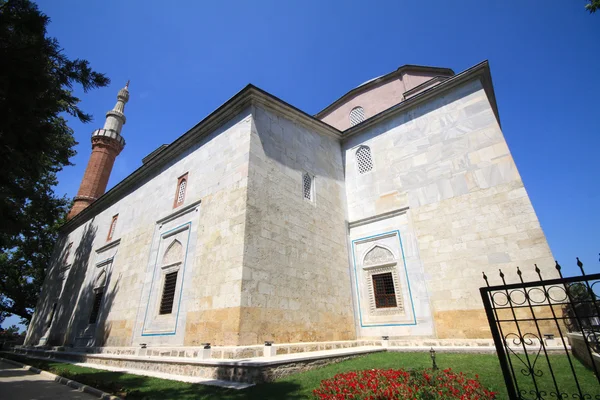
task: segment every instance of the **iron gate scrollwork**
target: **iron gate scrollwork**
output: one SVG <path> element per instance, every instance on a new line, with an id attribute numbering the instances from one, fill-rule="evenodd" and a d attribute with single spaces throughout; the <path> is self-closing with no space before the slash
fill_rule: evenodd
<path id="1" fill-rule="evenodd" d="M 600 363 L 594 360 L 594 353 L 600 353 L 600 274 L 585 275 L 581 261 L 577 260 L 582 276 L 563 278 L 560 264 L 555 264 L 559 279 L 544 279 L 539 268 L 535 264 L 536 281 L 524 282 L 522 271 L 517 267 L 518 283 L 507 283 L 504 274 L 500 269 L 501 285 L 491 286 L 485 272 L 483 276 L 486 284 L 480 291 L 510 400 L 572 399 L 600 400 Z M 589 357 L 588 367 L 595 375 L 594 379 L 598 390 L 589 391 L 590 372 L 584 371 L 587 381 L 583 385 L 581 366 L 576 358 Z M 580 353 L 573 354 L 574 347 L 568 344 L 567 334 L 586 344 L 578 347 Z"/>

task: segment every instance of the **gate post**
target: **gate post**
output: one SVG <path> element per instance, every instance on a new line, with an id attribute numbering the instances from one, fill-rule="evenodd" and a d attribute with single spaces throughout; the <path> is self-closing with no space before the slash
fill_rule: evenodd
<path id="1" fill-rule="evenodd" d="M 494 316 L 493 308 L 487 288 L 483 287 L 480 289 L 480 293 L 484 306 L 486 314 L 498 356 L 508 394 L 510 400 L 517 400 L 520 398 L 517 394 L 513 380 L 510 368 L 507 361 L 507 356 L 504 345 L 504 341 L 499 332 L 496 320 Z"/>

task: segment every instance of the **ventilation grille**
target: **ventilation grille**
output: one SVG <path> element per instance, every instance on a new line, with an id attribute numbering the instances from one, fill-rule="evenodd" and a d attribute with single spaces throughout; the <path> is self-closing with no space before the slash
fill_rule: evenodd
<path id="1" fill-rule="evenodd" d="M 375 295 L 376 308 L 388 308 L 397 307 L 396 297 L 395 292 L 393 278 L 392 273 L 384 273 L 372 276 Z"/>
<path id="2" fill-rule="evenodd" d="M 89 321 L 90 325 L 96 323 L 100 309 L 101 304 L 103 296 L 103 291 L 101 290 L 95 293 L 95 294 L 92 311 L 90 315 Z"/>
<path id="3" fill-rule="evenodd" d="M 182 180 L 179 186 L 177 201 L 177 204 L 179 204 L 183 203 L 184 198 L 185 194 L 186 184 L 186 180 Z"/>
<path id="4" fill-rule="evenodd" d="M 363 174 L 373 169 L 373 165 L 370 148 L 366 146 L 361 146 L 356 152 L 356 157 L 358 165 L 359 174 Z"/>
<path id="5" fill-rule="evenodd" d="M 175 294 L 175 291 L 177 280 L 178 271 L 166 274 L 164 284 L 163 292 L 160 307 L 159 314 L 170 314 L 172 311 Z"/>
<path id="6" fill-rule="evenodd" d="M 350 111 L 350 118 L 351 126 L 354 126 L 362 122 L 365 118 L 364 109 L 361 107 L 356 107 Z"/>
<path id="7" fill-rule="evenodd" d="M 303 195 L 305 199 L 310 200 L 312 199 L 312 180 L 309 174 L 304 174 L 303 179 Z"/>

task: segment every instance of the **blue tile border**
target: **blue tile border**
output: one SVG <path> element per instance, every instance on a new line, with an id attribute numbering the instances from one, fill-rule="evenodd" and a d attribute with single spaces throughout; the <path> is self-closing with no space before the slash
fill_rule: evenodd
<path id="1" fill-rule="evenodd" d="M 191 233 L 192 222 L 187 222 L 161 234 L 160 238 L 153 270 L 153 274 L 148 297 L 141 336 L 171 336 L 176 335 L 179 318 L 180 307 L 182 298 L 185 275 L 185 271 L 187 263 L 187 259 L 189 248 L 189 244 Z M 145 333 L 148 310 L 155 280 L 158 261 L 158 256 L 160 252 L 160 240 L 171 232 L 180 229 L 188 224 L 188 233 L 185 256 L 184 257 L 183 264 L 181 269 L 182 273 L 182 278 L 177 309 L 177 313 L 175 321 L 175 327 L 172 332 L 150 333 Z"/>
<path id="2" fill-rule="evenodd" d="M 416 316 L 408 272 L 406 265 L 405 256 L 402 242 L 400 232 L 399 230 L 394 230 L 383 233 L 352 240 L 352 252 L 354 272 L 354 276 L 358 306 L 359 319 L 361 327 L 374 327 L 397 326 L 413 326 L 417 325 Z M 402 260 L 408 287 L 409 299 L 410 300 L 413 318 L 413 322 L 409 323 L 385 324 L 377 324 L 365 325 L 363 324 L 360 300 L 360 293 L 359 289 L 356 259 L 355 244 L 357 242 L 384 236 L 388 236 L 391 234 L 395 234 L 398 238 L 402 255 Z"/>

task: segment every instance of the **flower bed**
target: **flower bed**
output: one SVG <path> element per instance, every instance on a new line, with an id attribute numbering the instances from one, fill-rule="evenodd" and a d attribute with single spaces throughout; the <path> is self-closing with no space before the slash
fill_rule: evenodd
<path id="1" fill-rule="evenodd" d="M 496 393 L 490 391 L 483 387 L 478 380 L 478 376 L 474 379 L 469 378 L 462 373 L 454 373 L 450 368 L 442 371 L 424 370 L 419 371 L 393 370 L 374 370 L 368 370 L 339 374 L 330 379 L 322 381 L 319 387 L 313 391 L 314 398 L 321 400 L 356 399 L 367 400 L 400 399 L 425 400 L 455 399 L 466 400 L 491 400 L 496 398 Z"/>

